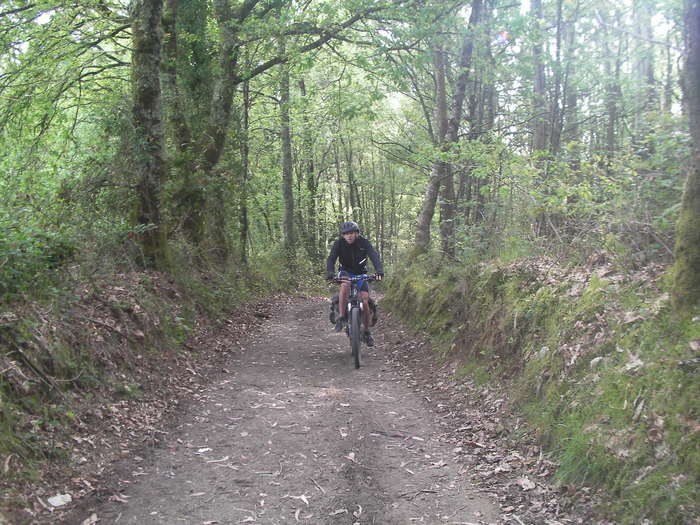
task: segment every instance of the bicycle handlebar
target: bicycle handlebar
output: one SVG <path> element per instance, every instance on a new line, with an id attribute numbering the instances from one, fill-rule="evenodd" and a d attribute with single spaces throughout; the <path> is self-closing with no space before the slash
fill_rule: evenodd
<path id="1" fill-rule="evenodd" d="M 355 282 L 363 280 L 372 281 L 376 281 L 376 276 L 372 275 L 362 274 L 364 275 L 360 275 L 353 277 L 346 277 L 348 276 L 340 277 L 334 277 L 334 281 L 339 283 L 342 282 Z"/>

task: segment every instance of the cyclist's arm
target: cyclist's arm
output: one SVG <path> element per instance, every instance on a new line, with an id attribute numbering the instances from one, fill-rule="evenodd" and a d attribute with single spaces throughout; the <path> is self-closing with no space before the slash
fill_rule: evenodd
<path id="1" fill-rule="evenodd" d="M 335 271 L 335 262 L 339 255 L 338 242 L 336 241 L 331 248 L 330 254 L 327 260 L 326 274 L 329 275 L 333 274 Z"/>

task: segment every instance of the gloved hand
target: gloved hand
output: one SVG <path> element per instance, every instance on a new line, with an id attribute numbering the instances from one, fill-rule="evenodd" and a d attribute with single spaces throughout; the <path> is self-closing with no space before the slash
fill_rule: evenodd
<path id="1" fill-rule="evenodd" d="M 375 275 L 375 279 L 379 281 L 381 281 L 383 279 L 384 275 L 383 273 L 376 273 Z"/>

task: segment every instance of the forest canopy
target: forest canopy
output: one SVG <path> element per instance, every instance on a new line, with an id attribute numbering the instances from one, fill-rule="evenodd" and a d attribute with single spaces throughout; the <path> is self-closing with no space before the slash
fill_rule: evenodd
<path id="1" fill-rule="evenodd" d="M 681 81 L 685 66 L 683 7 L 678 1 L 575 2 L 560 0 L 515 3 L 490 0 L 417 2 L 408 0 L 302 1 L 160 0 L 117 1 L 85 0 L 69 5 L 14 0 L 0 10 L 0 174 L 2 250 L 8 262 L 1 267 L 3 294 L 13 294 L 46 268 L 70 258 L 128 260 L 166 269 L 179 257 L 216 264 L 243 264 L 281 256 L 298 264 L 304 259 L 320 271 L 320 262 L 341 221 L 355 219 L 391 262 L 404 250 L 433 251 L 458 259 L 512 258 L 531 253 L 565 254 L 574 263 L 602 253 L 632 265 L 672 260 L 683 185 L 691 165 L 691 141 Z"/>

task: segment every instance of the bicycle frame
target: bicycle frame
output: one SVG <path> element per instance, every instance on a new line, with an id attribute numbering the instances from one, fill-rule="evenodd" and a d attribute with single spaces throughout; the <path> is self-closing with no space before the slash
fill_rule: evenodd
<path id="1" fill-rule="evenodd" d="M 346 308 L 346 314 L 348 321 L 346 331 L 351 343 L 352 354 L 354 359 L 356 368 L 360 368 L 360 347 L 362 339 L 361 335 L 362 315 L 364 311 L 364 307 L 360 295 L 360 289 L 364 281 L 374 281 L 374 277 L 363 274 L 351 277 L 345 276 L 335 278 L 338 283 L 350 282 L 350 294 L 348 297 Z"/>

